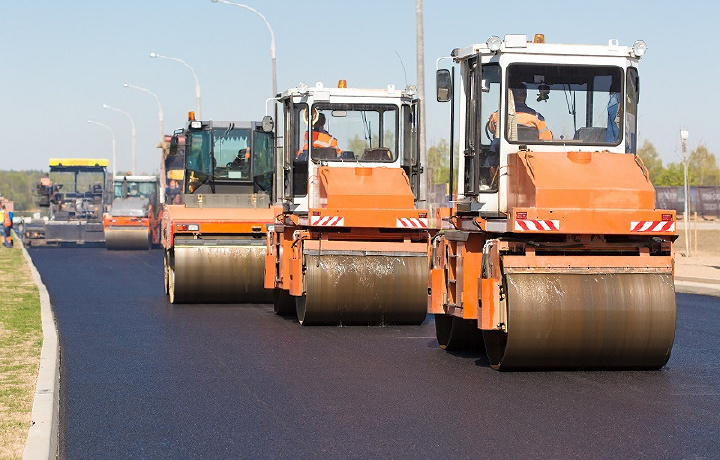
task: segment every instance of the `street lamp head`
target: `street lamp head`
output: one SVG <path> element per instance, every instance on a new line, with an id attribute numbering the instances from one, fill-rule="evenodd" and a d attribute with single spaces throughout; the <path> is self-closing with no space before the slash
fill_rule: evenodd
<path id="1" fill-rule="evenodd" d="M 688 137 L 688 133 L 689 134 L 687 130 L 681 130 L 680 132 L 681 140 L 683 141 L 687 141 Z"/>
<path id="2" fill-rule="evenodd" d="M 150 57 L 153 58 L 157 58 L 158 56 L 158 54 L 154 52 L 152 52 L 151 54 L 150 52 Z"/>
<path id="3" fill-rule="evenodd" d="M 104 105 L 102 107 L 106 109 L 108 109 L 111 107 L 106 104 L 102 104 Z"/>
<path id="4" fill-rule="evenodd" d="M 129 84 L 125 83 L 124 82 L 123 87 L 124 87 L 128 88 L 129 86 Z"/>
<path id="5" fill-rule="evenodd" d="M 217 0 L 211 0 L 211 2 L 216 3 L 219 1 Z"/>

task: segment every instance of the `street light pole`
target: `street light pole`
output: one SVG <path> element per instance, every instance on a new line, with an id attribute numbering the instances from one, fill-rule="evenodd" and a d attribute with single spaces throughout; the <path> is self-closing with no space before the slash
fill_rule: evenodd
<path id="1" fill-rule="evenodd" d="M 160 141 L 161 143 L 164 142 L 164 118 L 163 109 L 160 101 L 157 95 L 151 91 L 145 88 L 125 83 L 123 85 L 124 87 L 133 89 L 147 93 L 154 97 L 158 105 L 159 112 L 158 113 Z"/>
<path id="2" fill-rule="evenodd" d="M 683 217 L 685 228 L 685 237 L 684 235 L 686 251 L 686 256 L 689 256 L 689 232 L 690 230 L 688 212 L 688 204 L 689 200 L 688 197 L 689 193 L 688 176 L 688 165 L 687 150 L 686 146 L 688 138 L 688 131 L 683 129 L 680 133 L 682 144 L 684 175 L 684 213 Z"/>
<path id="3" fill-rule="evenodd" d="M 194 69 L 184 61 L 181 59 L 162 55 L 153 52 L 149 54 L 151 58 L 159 58 L 166 59 L 181 63 L 190 70 L 195 80 L 196 106 L 196 115 L 198 120 L 202 120 L 201 105 L 201 90 L 198 77 Z"/>
<path id="4" fill-rule="evenodd" d="M 247 5 L 226 0 L 210 0 L 214 3 L 222 3 L 239 7 L 255 13 L 264 21 L 267 28 L 270 33 L 271 39 L 271 45 L 270 49 L 271 53 L 272 73 L 272 82 L 273 86 L 272 90 L 274 98 L 277 94 L 277 84 L 276 61 L 276 50 L 274 33 L 269 23 L 263 14 L 251 7 Z"/>
<path id="5" fill-rule="evenodd" d="M 106 124 L 91 120 L 88 120 L 88 123 L 100 126 L 106 129 L 111 133 L 112 141 L 112 174 L 115 175 L 116 173 L 116 140 L 114 131 Z"/>
<path id="6" fill-rule="evenodd" d="M 417 74 L 420 116 L 420 136 L 418 144 L 420 165 L 425 169 L 425 181 L 421 179 L 420 183 L 419 198 L 425 201 L 425 207 L 430 207 L 430 196 L 432 180 L 432 173 L 427 162 L 426 140 L 425 125 L 426 127 L 425 117 L 426 113 L 425 90 L 424 51 L 423 10 L 423 4 L 422 0 L 416 0 L 416 44 Z"/>
<path id="7" fill-rule="evenodd" d="M 130 119 L 131 123 L 132 147 L 132 175 L 136 175 L 136 134 L 135 123 L 132 117 L 129 113 L 117 108 L 110 106 L 106 104 L 103 104 L 103 108 L 115 111 L 121 113 L 125 115 Z"/>

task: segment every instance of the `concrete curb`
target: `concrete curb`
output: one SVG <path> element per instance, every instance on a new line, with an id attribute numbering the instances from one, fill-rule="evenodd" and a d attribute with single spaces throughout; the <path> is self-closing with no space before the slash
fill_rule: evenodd
<path id="1" fill-rule="evenodd" d="M 59 397 L 60 375 L 60 353 L 57 329 L 49 298 L 48 292 L 27 250 L 23 247 L 23 255 L 29 266 L 32 277 L 39 290 L 41 310 L 41 317 L 43 333 L 43 342 L 40 359 L 40 364 L 31 417 L 31 423 L 22 459 L 32 460 L 41 459 L 57 459 L 59 455 Z M 17 242 L 21 241 L 16 237 Z"/>
<path id="2" fill-rule="evenodd" d="M 687 280 L 675 278 L 675 289 L 677 293 L 693 294 L 717 296 L 720 297 L 720 284 L 715 280 L 705 280 L 693 278 Z"/>

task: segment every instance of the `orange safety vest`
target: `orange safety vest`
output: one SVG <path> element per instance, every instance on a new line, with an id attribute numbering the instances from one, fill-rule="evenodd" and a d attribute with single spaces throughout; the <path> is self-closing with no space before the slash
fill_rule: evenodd
<path id="1" fill-rule="evenodd" d="M 5 228 L 6 227 L 11 227 L 12 225 L 12 221 L 10 217 L 10 211 L 6 211 L 8 210 L 4 211 L 4 219 L 3 219 Z"/>
<path id="2" fill-rule="evenodd" d="M 336 138 L 327 133 L 313 130 L 312 134 L 313 138 L 313 148 L 334 148 L 336 151 L 338 156 L 342 155 L 342 150 L 338 146 L 338 142 Z M 298 151 L 297 156 L 299 157 L 302 152 L 308 150 L 308 136 L 307 131 L 304 136 L 304 141 L 303 148 Z"/>
<path id="3" fill-rule="evenodd" d="M 539 114 L 535 113 L 535 114 L 524 112 L 516 112 L 516 121 L 518 125 L 534 127 L 538 130 L 538 134 L 539 140 L 553 140 L 552 132 L 549 130 L 544 120 L 540 118 Z M 494 135 L 496 129 L 498 116 L 496 111 L 490 116 L 489 129 Z"/>

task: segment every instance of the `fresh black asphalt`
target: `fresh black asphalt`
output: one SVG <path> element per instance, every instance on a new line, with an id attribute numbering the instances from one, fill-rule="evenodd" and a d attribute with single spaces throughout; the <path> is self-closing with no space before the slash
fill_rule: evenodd
<path id="1" fill-rule="evenodd" d="M 99 248 L 31 248 L 30 253 L 48 289 L 58 325 L 61 347 L 61 459 L 278 459 L 603 458 L 720 458 L 720 298 L 678 294 L 678 328 L 672 356 L 664 370 L 653 372 L 563 372 L 501 373 L 491 370 L 482 354 L 450 354 L 438 348 L 431 318 L 420 326 L 390 327 L 301 327 L 295 321 L 275 316 L 270 305 L 171 305 L 162 289 L 162 251 L 109 251 Z"/>

